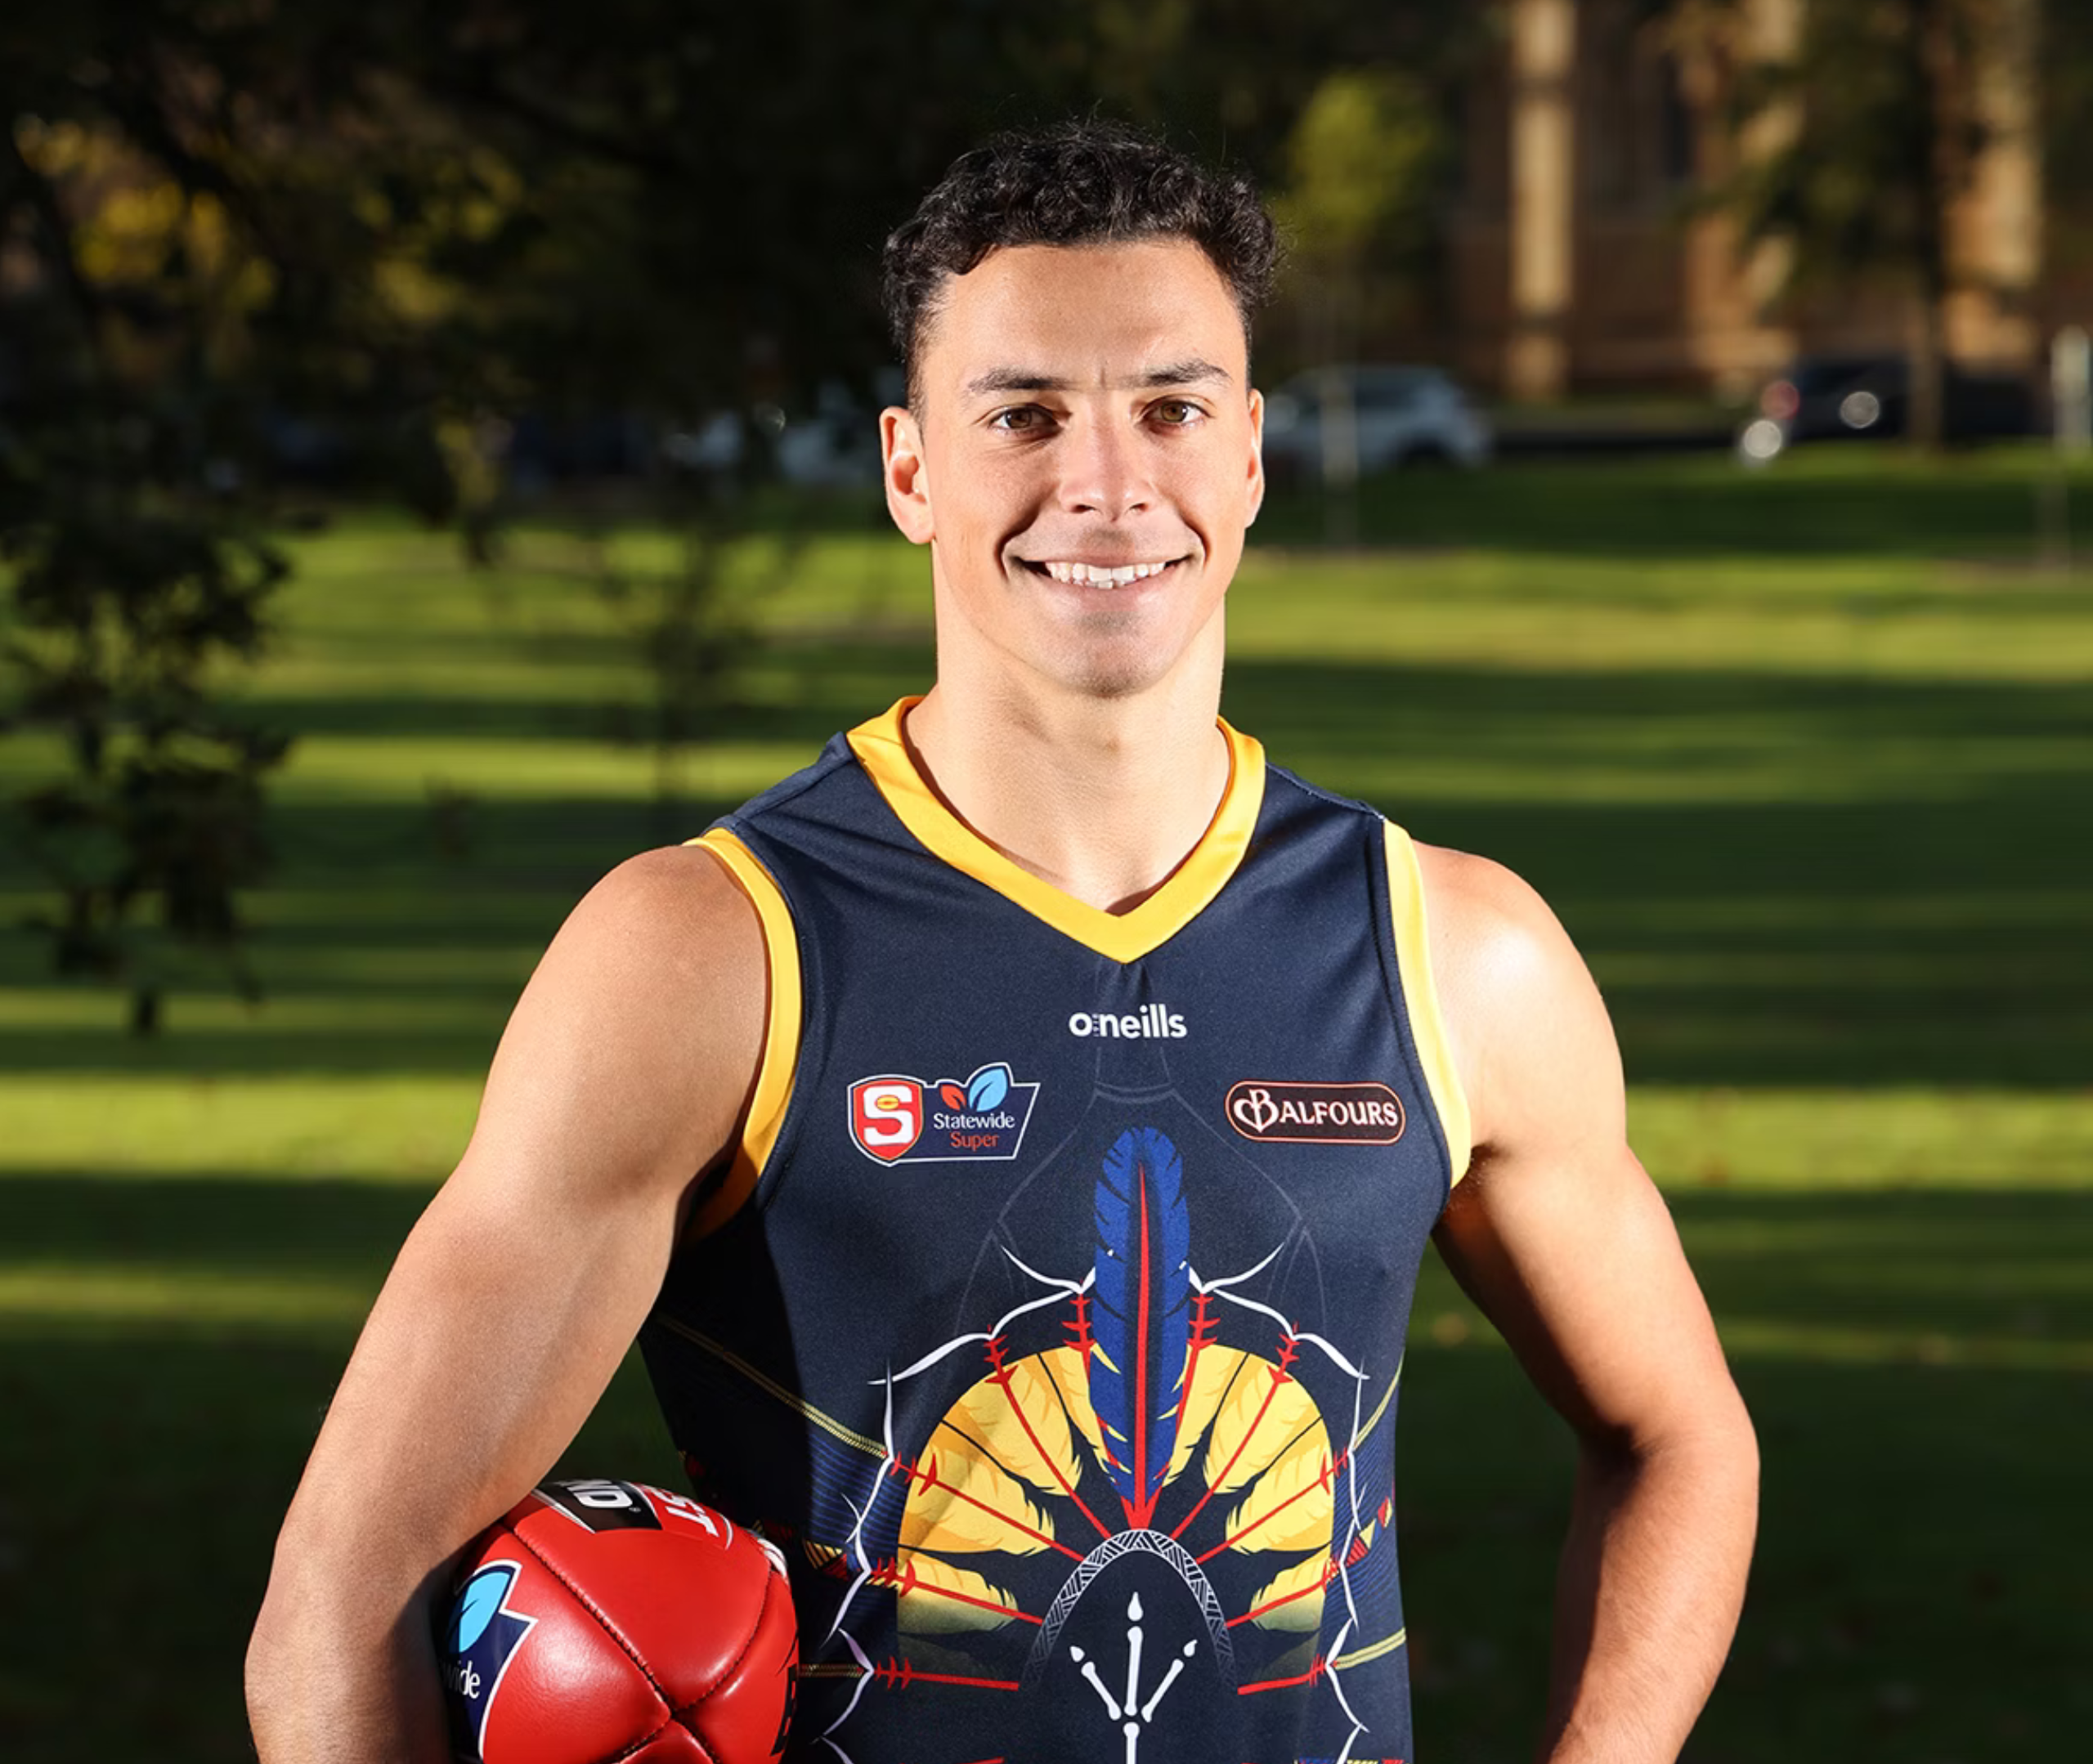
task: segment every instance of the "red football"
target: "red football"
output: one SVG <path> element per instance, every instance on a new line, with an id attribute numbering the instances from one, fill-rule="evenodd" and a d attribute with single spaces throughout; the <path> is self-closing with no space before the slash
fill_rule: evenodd
<path id="1" fill-rule="evenodd" d="M 688 1497 L 615 1480 L 549 1483 L 534 1491 L 465 1551 L 438 1646 L 458 1756 L 493 1764 L 762 1764 L 782 1756 L 792 1707 L 797 1654 L 796 1630 L 782 1560 L 772 1546 Z"/>

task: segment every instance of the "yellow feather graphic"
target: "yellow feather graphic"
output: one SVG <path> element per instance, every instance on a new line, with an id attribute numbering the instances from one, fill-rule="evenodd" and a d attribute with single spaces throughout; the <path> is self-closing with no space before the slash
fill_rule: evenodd
<path id="1" fill-rule="evenodd" d="M 1317 1554 L 1283 1572 L 1258 1591 L 1252 1601 L 1253 1621 L 1258 1628 L 1291 1632 L 1311 1632 L 1320 1628 L 1324 1601 L 1324 1587 L 1330 1560 L 1327 1554 Z"/>
<path id="2" fill-rule="evenodd" d="M 898 1561 L 898 1620 L 901 1629 L 918 1633 L 938 1633 L 999 1628 L 1010 1622 L 1017 1608 L 1011 1596 L 971 1570 L 952 1566 L 927 1554 L 903 1551 Z"/>
<path id="3" fill-rule="evenodd" d="M 1071 1345 L 1049 1350 L 1024 1363 L 1028 1367 L 1037 1364 L 1057 1394 L 1069 1418 L 1074 1422 L 1100 1466 L 1105 1462 L 1100 1421 L 1088 1395 L 1088 1368 L 1083 1350 Z"/>
<path id="4" fill-rule="evenodd" d="M 1255 1480 L 1244 1500 L 1229 1514 L 1224 1533 L 1232 1548 L 1245 1551 L 1315 1548 L 1327 1554 L 1333 1538 L 1334 1508 L 1333 1480 L 1328 1475 L 1332 1457 L 1325 1426 L 1317 1419 Z"/>
<path id="5" fill-rule="evenodd" d="M 1039 1364 L 1040 1358 L 1018 1361 L 1006 1368 L 1007 1390 L 993 1378 L 975 1384 L 948 1410 L 943 1426 L 963 1435 L 1009 1473 L 1038 1490 L 1057 1492 L 1076 1483 L 1080 1471 L 1068 1417 L 1050 1380 Z"/>
<path id="6" fill-rule="evenodd" d="M 1284 1377 L 1278 1367 L 1253 1357 L 1231 1386 L 1212 1424 L 1204 1460 L 1204 1473 L 1208 1487 L 1217 1494 L 1231 1492 L 1260 1475 L 1311 1426 L 1320 1430 L 1320 1420 L 1314 1402 L 1300 1382 Z"/>
<path id="7" fill-rule="evenodd" d="M 1266 1363 L 1242 1351 L 1210 1345 L 1199 1350 L 1193 1372 L 1193 1388 L 1179 1423 L 1176 1442 L 1166 1481 L 1173 1481 L 1184 1471 L 1199 1440 L 1213 1420 L 1233 1380 L 1243 1375 L 1247 1363 L 1253 1370 Z"/>
<path id="8" fill-rule="evenodd" d="M 901 1522 L 899 1542 L 907 1550 L 926 1549 L 947 1553 L 988 1551 L 1029 1555 L 1045 1547 L 1054 1534 L 1051 1518 L 1030 1503 L 1020 1481 L 948 1421 L 941 1424 L 917 1462 Z"/>

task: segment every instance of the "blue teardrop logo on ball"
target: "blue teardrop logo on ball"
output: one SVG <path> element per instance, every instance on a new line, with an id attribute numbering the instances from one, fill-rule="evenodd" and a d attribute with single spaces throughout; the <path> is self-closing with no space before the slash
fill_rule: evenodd
<path id="1" fill-rule="evenodd" d="M 506 1668 L 537 1619 L 511 1607 L 507 1601 L 521 1574 L 518 1563 L 492 1562 L 477 1571 L 459 1591 L 441 1640 L 446 1700 L 455 1740 L 463 1756 L 482 1757 L 486 1722 Z"/>
<path id="2" fill-rule="evenodd" d="M 505 1564 L 482 1570 L 468 1583 L 459 1596 L 452 1620 L 449 1650 L 454 1654 L 465 1653 L 477 1642 L 492 1621 L 516 1575 L 515 1569 Z"/>

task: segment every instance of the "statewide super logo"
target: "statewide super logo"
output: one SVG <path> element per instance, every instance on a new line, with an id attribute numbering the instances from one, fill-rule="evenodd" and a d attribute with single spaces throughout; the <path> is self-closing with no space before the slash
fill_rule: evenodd
<path id="1" fill-rule="evenodd" d="M 1037 1082 L 1017 1082 L 1007 1064 L 998 1063 L 981 1066 L 965 1081 L 947 1079 L 931 1083 L 903 1074 L 863 1078 L 849 1086 L 849 1118 L 852 1137 L 860 1150 L 879 1163 L 991 1160 L 1006 1161 L 1016 1158 L 1040 1087 Z"/>

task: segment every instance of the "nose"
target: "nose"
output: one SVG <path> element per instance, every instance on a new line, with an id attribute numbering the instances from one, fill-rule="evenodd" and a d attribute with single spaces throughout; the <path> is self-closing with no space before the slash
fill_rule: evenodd
<path id="1" fill-rule="evenodd" d="M 1147 452 L 1132 419 L 1091 409 L 1073 418 L 1063 436 L 1060 499 L 1064 510 L 1116 521 L 1147 509 L 1155 499 Z"/>

